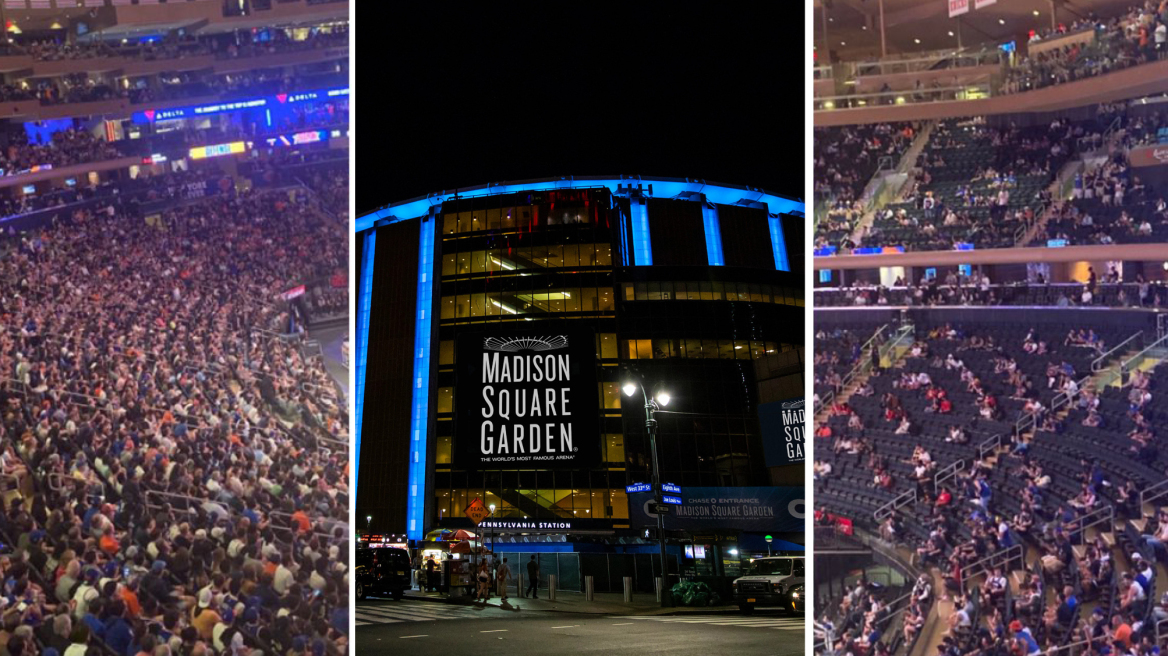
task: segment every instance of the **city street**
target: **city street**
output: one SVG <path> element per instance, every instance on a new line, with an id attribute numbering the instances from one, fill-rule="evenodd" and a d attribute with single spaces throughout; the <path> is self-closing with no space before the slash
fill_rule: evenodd
<path id="1" fill-rule="evenodd" d="M 356 603 L 356 653 L 415 653 L 438 649 L 470 649 L 478 656 L 490 653 L 511 656 L 546 655 L 553 647 L 556 654 L 625 654 L 642 656 L 658 654 L 706 656 L 713 653 L 780 656 L 804 653 L 804 617 L 763 609 L 749 616 L 731 612 L 687 612 L 675 615 L 630 616 L 499 608 L 404 600 L 399 602 L 376 599 Z"/>

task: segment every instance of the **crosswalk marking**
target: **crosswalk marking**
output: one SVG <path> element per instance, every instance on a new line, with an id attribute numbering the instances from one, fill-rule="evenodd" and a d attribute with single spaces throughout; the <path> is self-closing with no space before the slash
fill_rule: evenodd
<path id="1" fill-rule="evenodd" d="M 425 601 L 408 601 L 358 602 L 354 615 L 357 626 L 411 622 L 420 622 L 463 619 L 482 619 L 484 615 L 482 611 L 470 606 L 457 606 Z"/>
<path id="2" fill-rule="evenodd" d="M 687 616 L 635 616 L 619 618 L 624 619 L 651 621 L 662 623 L 706 624 L 721 626 L 729 626 L 749 628 L 764 628 L 784 630 L 802 630 L 804 626 L 804 620 L 801 616 L 787 617 L 778 616 L 768 617 L 734 617 L 723 615 L 689 615 Z"/>

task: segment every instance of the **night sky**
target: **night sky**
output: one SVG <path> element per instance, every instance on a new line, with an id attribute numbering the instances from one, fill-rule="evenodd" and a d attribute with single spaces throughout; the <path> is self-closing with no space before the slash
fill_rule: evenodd
<path id="1" fill-rule="evenodd" d="M 803 3 L 674 3 L 393 3 L 361 3 L 357 36 L 356 199 L 358 214 L 426 193 L 491 182 L 565 175 L 636 174 L 746 184 L 793 197 L 803 197 L 804 86 Z"/>

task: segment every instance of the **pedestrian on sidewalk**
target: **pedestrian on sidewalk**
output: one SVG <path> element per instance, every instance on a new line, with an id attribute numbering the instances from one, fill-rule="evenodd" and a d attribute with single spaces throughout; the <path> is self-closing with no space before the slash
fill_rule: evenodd
<path id="1" fill-rule="evenodd" d="M 485 559 L 480 562 L 480 566 L 476 576 L 478 587 L 478 593 L 476 597 L 476 601 L 481 600 L 485 602 L 488 600 L 490 583 L 490 572 L 487 561 Z"/>
<path id="2" fill-rule="evenodd" d="M 425 592 L 430 592 L 432 587 L 436 587 L 437 580 L 435 572 L 436 564 L 432 555 L 427 559 L 425 571 L 426 572 L 425 583 Z"/>
<path id="3" fill-rule="evenodd" d="M 507 581 L 511 576 L 511 572 L 508 563 L 508 559 L 504 557 L 496 572 L 496 579 L 498 587 L 498 592 L 502 600 L 508 600 L 507 585 Z"/>
<path id="4" fill-rule="evenodd" d="M 537 599 L 537 592 L 539 576 L 539 566 L 534 553 L 527 564 L 527 572 L 529 584 L 527 592 L 530 592 L 533 598 Z M 525 592 L 524 597 L 527 596 Z"/>

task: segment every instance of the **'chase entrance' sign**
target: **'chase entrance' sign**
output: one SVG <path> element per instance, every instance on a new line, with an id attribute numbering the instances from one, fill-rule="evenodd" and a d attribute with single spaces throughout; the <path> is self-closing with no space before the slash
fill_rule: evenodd
<path id="1" fill-rule="evenodd" d="M 458 345 L 453 458 L 455 468 L 478 469 L 575 469 L 596 467 L 599 463 L 599 430 L 594 332 L 558 323 L 540 322 L 538 327 L 495 326 L 483 331 L 461 334 Z"/>

